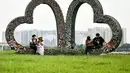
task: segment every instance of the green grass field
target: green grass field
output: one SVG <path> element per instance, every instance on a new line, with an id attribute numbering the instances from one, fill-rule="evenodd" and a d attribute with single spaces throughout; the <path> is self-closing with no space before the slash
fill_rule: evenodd
<path id="1" fill-rule="evenodd" d="M 0 73 L 130 73 L 130 55 L 113 55 L 95 56 L 88 56 L 84 55 L 72 56 L 62 55 L 52 56 L 44 55 L 46 56 L 32 55 L 26 55 L 16 54 L 12 51 L 9 51 L 5 52 L 0 52 Z"/>

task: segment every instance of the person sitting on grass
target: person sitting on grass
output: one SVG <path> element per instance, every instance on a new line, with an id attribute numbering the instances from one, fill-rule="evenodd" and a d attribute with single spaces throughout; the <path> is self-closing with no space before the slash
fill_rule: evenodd
<path id="1" fill-rule="evenodd" d="M 85 54 L 88 54 L 93 47 L 93 44 L 90 36 L 88 36 L 85 43 L 86 45 Z"/>
<path id="2" fill-rule="evenodd" d="M 30 48 L 34 50 L 34 54 L 36 54 L 37 48 L 36 44 L 37 46 L 37 39 L 35 33 L 33 36 L 32 34 L 32 39 L 30 41 Z"/>
<path id="3" fill-rule="evenodd" d="M 44 46 L 43 39 L 44 38 L 40 37 L 38 39 L 37 49 L 37 53 L 41 55 L 44 55 Z"/>
<path id="4" fill-rule="evenodd" d="M 105 42 L 103 38 L 101 37 L 99 33 L 97 33 L 95 38 L 93 40 L 94 47 L 97 49 L 101 49 L 99 48 L 103 47 L 103 43 Z"/>

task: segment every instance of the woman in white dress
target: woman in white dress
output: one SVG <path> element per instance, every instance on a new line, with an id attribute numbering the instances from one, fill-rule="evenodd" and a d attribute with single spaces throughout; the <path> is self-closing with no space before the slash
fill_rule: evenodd
<path id="1" fill-rule="evenodd" d="M 41 55 L 44 55 L 44 46 L 43 39 L 44 38 L 40 37 L 38 39 L 37 49 L 37 53 Z"/>

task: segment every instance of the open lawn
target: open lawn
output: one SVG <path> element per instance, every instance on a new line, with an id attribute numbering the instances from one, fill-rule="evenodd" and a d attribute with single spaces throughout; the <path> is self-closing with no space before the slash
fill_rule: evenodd
<path id="1" fill-rule="evenodd" d="M 0 73 L 130 73 L 130 55 L 111 55 L 95 56 L 77 55 L 76 56 L 58 55 L 53 56 L 47 55 L 43 56 L 35 55 L 28 55 L 16 54 L 12 51 L 8 51 L 4 52 L 1 51 L 0 54 Z"/>

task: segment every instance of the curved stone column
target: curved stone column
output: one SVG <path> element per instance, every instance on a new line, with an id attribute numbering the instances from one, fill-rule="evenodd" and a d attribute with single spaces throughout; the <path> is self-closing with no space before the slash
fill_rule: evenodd
<path id="1" fill-rule="evenodd" d="M 55 16 L 56 21 L 57 33 L 58 37 L 57 35 L 58 41 L 58 46 L 59 48 L 63 48 L 64 46 L 64 40 L 63 42 L 64 38 L 64 33 L 63 35 L 64 31 L 63 33 L 64 29 L 64 20 L 62 12 L 60 7 L 56 1 L 54 0 L 32 0 L 27 7 L 25 11 L 25 16 L 18 17 L 11 21 L 8 25 L 6 29 L 6 35 L 5 33 L 7 42 L 12 48 L 19 46 L 23 47 L 21 44 L 17 43 L 17 42 L 14 37 L 14 32 L 18 25 L 19 27 L 19 25 L 24 23 L 31 24 L 33 23 L 33 12 L 36 7 L 41 4 L 46 4 L 50 6 Z"/>
<path id="2" fill-rule="evenodd" d="M 89 4 L 92 8 L 93 9 L 94 17 L 94 23 L 97 23 L 102 24 L 100 23 L 108 24 L 110 27 L 112 31 L 112 38 L 110 42 L 108 43 L 114 42 L 112 43 L 117 43 L 113 46 L 116 48 L 118 47 L 121 41 L 122 37 L 122 30 L 120 25 L 118 21 L 114 18 L 110 16 L 106 15 L 103 14 L 103 10 L 102 6 L 98 0 L 73 0 L 73 1 L 70 5 L 68 9 L 68 11 L 66 19 L 66 33 L 65 31 L 66 35 L 66 42 L 67 46 L 66 47 L 70 48 L 74 47 L 75 41 L 75 21 L 77 13 L 81 5 L 85 3 Z"/>

